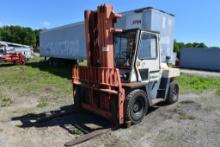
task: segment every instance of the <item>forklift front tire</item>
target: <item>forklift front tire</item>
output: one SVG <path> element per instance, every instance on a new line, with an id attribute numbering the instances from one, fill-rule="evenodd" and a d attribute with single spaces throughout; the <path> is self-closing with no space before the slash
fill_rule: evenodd
<path id="1" fill-rule="evenodd" d="M 147 111 L 149 106 L 147 98 L 147 94 L 143 90 L 137 89 L 132 91 L 127 95 L 125 103 L 126 122 L 131 122 L 131 124 L 136 124 L 140 122 L 141 122 Z"/>

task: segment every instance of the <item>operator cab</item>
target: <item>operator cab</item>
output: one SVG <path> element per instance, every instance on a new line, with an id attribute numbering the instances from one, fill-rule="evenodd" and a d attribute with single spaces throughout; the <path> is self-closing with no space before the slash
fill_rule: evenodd
<path id="1" fill-rule="evenodd" d="M 158 32 L 146 31 L 138 29 L 134 29 L 130 30 L 124 30 L 124 31 L 120 33 L 116 33 L 114 36 L 114 49 L 115 49 L 114 53 L 115 65 L 120 71 L 122 82 L 126 83 L 135 82 L 139 82 L 144 81 L 148 82 L 151 80 L 158 80 L 159 76 L 160 68 L 160 54 L 158 42 L 159 42 L 159 34 Z"/>

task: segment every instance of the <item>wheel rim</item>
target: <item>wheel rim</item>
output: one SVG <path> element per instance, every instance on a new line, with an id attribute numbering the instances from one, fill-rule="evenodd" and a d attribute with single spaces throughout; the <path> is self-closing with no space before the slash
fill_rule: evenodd
<path id="1" fill-rule="evenodd" d="M 133 115 L 135 120 L 137 120 L 141 119 L 144 113 L 144 106 L 145 106 L 143 97 L 138 97 L 134 103 L 132 110 Z"/>
<path id="2" fill-rule="evenodd" d="M 139 112 L 142 108 L 142 106 L 140 100 L 138 100 L 134 103 L 133 110 L 134 114 L 135 113 Z"/>

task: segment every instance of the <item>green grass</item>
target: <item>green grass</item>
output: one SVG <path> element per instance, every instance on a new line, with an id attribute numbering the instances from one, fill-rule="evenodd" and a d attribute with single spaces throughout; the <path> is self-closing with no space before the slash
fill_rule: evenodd
<path id="1" fill-rule="evenodd" d="M 1 107 L 5 107 L 9 106 L 14 102 L 10 99 L 12 98 L 6 97 L 1 97 L 0 100 L 0 105 Z"/>
<path id="2" fill-rule="evenodd" d="M 181 75 L 181 76 L 177 78 L 177 80 L 179 83 L 182 91 L 190 91 L 200 93 L 200 92 L 209 91 L 216 91 L 217 94 L 220 95 L 220 79 L 218 78 L 205 77 L 192 75 L 184 74 Z"/>
<path id="3" fill-rule="evenodd" d="M 49 87 L 57 87 L 59 90 L 56 92 L 67 92 L 67 93 L 72 91 L 71 82 L 71 68 L 69 67 L 50 67 L 45 64 L 38 61 L 31 61 L 33 62 L 29 62 L 26 66 L 16 65 L 11 65 L 9 64 L 0 66 L 0 85 L 3 85 L 9 87 L 7 88 L 12 88 L 17 91 L 20 91 L 20 93 L 28 93 L 38 91 L 45 89 Z"/>
<path id="4" fill-rule="evenodd" d="M 56 104 L 65 99 L 67 95 L 72 97 L 71 71 L 71 66 L 65 66 L 53 67 L 49 66 L 45 63 L 41 62 L 39 58 L 35 58 L 29 62 L 24 66 L 18 65 L 6 64 L 0 65 L 0 89 L 2 91 L 4 98 L 1 98 L 2 105 L 6 106 L 11 104 L 10 95 L 4 95 L 4 90 L 2 89 L 7 89 L 9 93 L 11 92 L 16 93 L 16 97 L 27 95 L 27 96 L 38 95 L 42 93 L 50 93 L 49 98 L 48 95 L 39 96 L 38 104 L 37 107 L 40 108 L 48 106 L 51 102 Z M 184 74 L 177 78 L 177 79 L 180 84 L 181 91 L 201 92 L 208 91 L 216 91 L 219 96 L 220 94 L 220 79 L 214 78 L 210 78 L 198 76 L 192 76 Z M 82 61 L 80 65 L 86 65 L 86 61 Z M 46 100 L 50 100 L 49 102 Z M 1 87 L 6 87 L 2 88 Z"/>
<path id="5" fill-rule="evenodd" d="M 48 100 L 44 99 L 41 98 L 38 103 L 37 107 L 42 108 L 48 106 Z"/>
<path id="6" fill-rule="evenodd" d="M 79 66 L 87 66 L 87 61 L 85 60 L 81 60 L 83 61 L 79 62 Z"/>
<path id="7" fill-rule="evenodd" d="M 70 133 L 76 135 L 81 135 L 82 133 L 79 129 L 75 128 L 71 130 L 70 129 Z"/>
<path id="8" fill-rule="evenodd" d="M 21 101 L 22 98 L 26 98 L 27 100 L 31 99 L 37 101 L 36 110 L 46 110 L 50 108 L 61 106 L 72 103 L 72 92 L 71 73 L 72 67 L 67 65 L 61 65 L 57 67 L 52 67 L 45 63 L 41 62 L 40 58 L 35 58 L 27 63 L 26 65 L 22 65 L 4 64 L 0 65 L 0 106 L 5 107 L 9 106 L 14 103 L 8 98 L 12 97 Z"/>

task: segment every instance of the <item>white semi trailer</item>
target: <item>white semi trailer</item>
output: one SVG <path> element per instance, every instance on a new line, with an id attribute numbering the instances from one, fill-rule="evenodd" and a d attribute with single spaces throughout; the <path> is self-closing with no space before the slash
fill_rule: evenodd
<path id="1" fill-rule="evenodd" d="M 138 9 L 125 12 L 122 13 L 123 17 L 117 21 L 116 26 L 117 28 L 126 29 L 135 29 L 139 28 L 140 29 L 147 30 L 156 31 L 160 33 L 160 48 L 161 52 L 160 54 L 162 62 L 175 63 L 176 55 L 173 51 L 173 44 L 174 40 L 173 37 L 174 19 L 174 15 L 151 7 L 146 8 Z M 82 60 L 86 59 L 86 44 L 85 37 L 84 22 L 75 23 L 63 26 L 42 31 L 40 35 L 40 52 L 41 56 L 46 57 L 59 58 L 63 59 L 78 60 Z"/>

